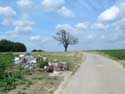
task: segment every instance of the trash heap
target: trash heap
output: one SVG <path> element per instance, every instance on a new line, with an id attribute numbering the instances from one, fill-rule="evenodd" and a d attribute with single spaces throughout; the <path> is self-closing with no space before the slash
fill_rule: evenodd
<path id="1" fill-rule="evenodd" d="M 68 68 L 68 64 L 67 64 L 64 62 L 59 62 L 53 61 L 55 62 L 50 62 L 47 57 L 43 57 L 39 55 L 36 57 L 33 56 L 29 53 L 27 53 L 23 55 L 22 54 L 17 57 L 16 56 L 14 61 L 16 65 L 17 64 L 24 68 L 24 69 L 33 70 L 38 70 L 36 69 L 44 70 L 50 73 L 57 72 L 66 71 L 70 68 Z"/>

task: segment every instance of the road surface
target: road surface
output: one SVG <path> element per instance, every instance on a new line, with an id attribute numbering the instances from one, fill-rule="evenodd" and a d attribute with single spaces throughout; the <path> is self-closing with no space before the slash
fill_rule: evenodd
<path id="1" fill-rule="evenodd" d="M 87 53 L 85 53 L 85 57 L 86 59 L 79 69 L 76 73 L 67 84 L 63 90 L 62 88 L 62 94 L 125 94 L 125 72 L 121 65 L 114 61 L 103 56 L 95 54 Z"/>

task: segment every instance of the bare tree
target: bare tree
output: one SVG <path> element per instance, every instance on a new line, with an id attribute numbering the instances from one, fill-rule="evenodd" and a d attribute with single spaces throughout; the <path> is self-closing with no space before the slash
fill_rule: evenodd
<path id="1" fill-rule="evenodd" d="M 67 52 L 69 45 L 74 45 L 78 43 L 78 39 L 76 38 L 72 35 L 64 30 L 61 30 L 57 32 L 55 37 L 53 38 L 56 40 L 60 42 L 61 45 L 62 43 L 65 49 L 65 52 Z"/>

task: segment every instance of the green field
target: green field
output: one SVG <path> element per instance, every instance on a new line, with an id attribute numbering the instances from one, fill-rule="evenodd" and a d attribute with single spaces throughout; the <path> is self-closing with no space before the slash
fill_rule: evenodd
<path id="1" fill-rule="evenodd" d="M 113 59 L 120 60 L 125 60 L 125 50 L 98 50 L 100 51 L 95 51 L 97 52 L 108 55 L 109 56 L 113 58 Z"/>

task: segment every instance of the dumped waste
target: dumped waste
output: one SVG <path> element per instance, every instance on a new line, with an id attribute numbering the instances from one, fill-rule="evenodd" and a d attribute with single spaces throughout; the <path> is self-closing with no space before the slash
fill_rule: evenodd
<path id="1" fill-rule="evenodd" d="M 68 64 L 67 64 L 64 62 L 56 62 L 56 59 L 55 62 L 50 62 L 47 57 L 42 57 L 44 56 L 39 55 L 35 57 L 30 54 L 31 53 L 27 53 L 25 54 L 20 54 L 20 55 L 15 57 L 14 62 L 15 64 L 19 65 L 23 68 L 25 69 L 32 70 L 41 69 L 46 71 L 50 73 L 54 73 L 68 70 L 69 68 L 68 69 Z"/>

